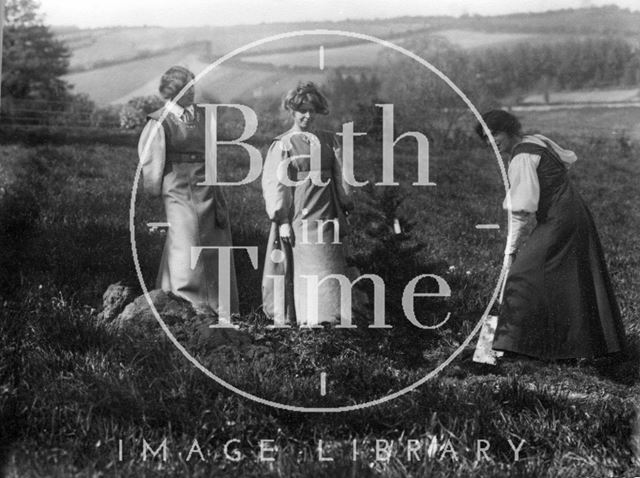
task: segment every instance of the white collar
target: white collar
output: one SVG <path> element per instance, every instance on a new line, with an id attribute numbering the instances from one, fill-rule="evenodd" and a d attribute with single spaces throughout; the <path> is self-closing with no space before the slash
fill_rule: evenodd
<path id="1" fill-rule="evenodd" d="M 181 118 L 184 112 L 185 108 L 176 103 L 168 100 L 165 104 L 165 108 L 170 113 L 174 114 L 176 117 Z M 194 105 L 192 104 L 186 108 L 190 113 L 194 113 Z"/>

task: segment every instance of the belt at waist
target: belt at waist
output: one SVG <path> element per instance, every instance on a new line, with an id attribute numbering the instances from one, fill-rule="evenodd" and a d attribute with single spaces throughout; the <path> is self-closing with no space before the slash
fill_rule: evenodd
<path id="1" fill-rule="evenodd" d="M 204 153 L 184 152 L 166 152 L 166 160 L 176 163 L 200 163 L 205 161 L 205 157 Z"/>

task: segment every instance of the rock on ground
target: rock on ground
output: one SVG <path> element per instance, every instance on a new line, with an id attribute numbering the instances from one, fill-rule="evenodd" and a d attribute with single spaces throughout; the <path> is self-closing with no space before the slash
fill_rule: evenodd
<path id="1" fill-rule="evenodd" d="M 136 290 L 134 287 L 126 285 L 120 281 L 109 286 L 103 295 L 103 307 L 98 316 L 98 320 L 101 322 L 110 322 L 118 316 L 129 303 L 135 299 L 136 294 Z"/>
<path id="2" fill-rule="evenodd" d="M 212 328 L 208 326 L 219 323 L 217 315 L 211 308 L 196 308 L 188 301 L 171 293 L 160 290 L 149 291 L 149 297 L 158 313 L 176 339 L 191 352 L 206 355 L 210 352 L 223 346 L 231 347 L 251 352 L 253 348 L 251 335 L 246 331 L 233 328 Z M 127 305 L 121 313 L 109 324 L 109 328 L 118 333 L 123 333 L 131 337 L 156 340 L 163 339 L 166 335 L 154 314 L 145 295 L 141 295 Z"/>

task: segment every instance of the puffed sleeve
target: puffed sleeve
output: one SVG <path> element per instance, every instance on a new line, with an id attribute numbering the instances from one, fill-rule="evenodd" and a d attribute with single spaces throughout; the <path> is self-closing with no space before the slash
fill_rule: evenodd
<path id="1" fill-rule="evenodd" d="M 508 172 L 510 187 L 504 202 L 503 207 L 512 211 L 505 251 L 505 255 L 516 254 L 522 242 L 532 217 L 533 213 L 537 211 L 540 192 L 537 170 L 541 156 L 525 153 L 515 155 L 510 162 Z"/>
<path id="2" fill-rule="evenodd" d="M 540 192 L 540 188 L 537 174 L 537 170 L 540 160 L 540 156 L 534 154 L 522 153 L 514 156 L 510 162 L 508 172 L 510 187 L 506 198 L 503 204 L 504 209 L 509 209 L 516 212 L 525 212 L 532 213 L 537 211 Z"/>
<path id="3" fill-rule="evenodd" d="M 162 182 L 164 174 L 165 160 L 165 138 L 164 129 L 160 123 L 151 119 L 146 124 L 141 134 L 138 145 L 138 152 L 141 164 L 142 164 L 143 188 L 145 192 L 152 196 L 160 196 L 162 191 Z"/>
<path id="4" fill-rule="evenodd" d="M 263 195 L 267 214 L 270 220 L 278 224 L 289 223 L 292 204 L 292 194 L 291 187 L 285 185 L 279 180 L 278 171 L 289 164 L 282 162 L 288 159 L 286 151 L 280 141 L 275 141 L 270 147 L 265 160 L 262 177 L 262 183 Z M 286 175 L 286 168 L 284 172 Z"/>
<path id="5" fill-rule="evenodd" d="M 335 159 L 332 170 L 332 181 L 334 181 L 335 186 L 339 202 L 345 212 L 349 212 L 353 210 L 353 201 L 351 197 L 351 186 L 345 179 L 343 174 L 344 160 L 342 153 L 342 149 L 335 135 L 331 135 L 331 142 L 334 153 Z M 350 166 L 353 171 L 353 165 L 350 165 Z"/>

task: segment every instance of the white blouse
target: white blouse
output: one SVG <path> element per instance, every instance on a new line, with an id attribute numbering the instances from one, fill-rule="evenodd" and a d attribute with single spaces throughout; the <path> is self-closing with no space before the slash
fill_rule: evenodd
<path id="1" fill-rule="evenodd" d="M 525 153 L 520 153 L 513 157 L 509 163 L 508 174 L 510 186 L 503 204 L 503 208 L 512 212 L 505 252 L 506 255 L 515 254 L 520 246 L 533 215 L 537 211 L 540 193 L 540 187 L 537 172 L 537 168 L 540 162 L 540 155 Z"/>
<path id="2" fill-rule="evenodd" d="M 540 188 L 537 173 L 537 169 L 541 159 L 540 155 L 525 153 L 520 153 L 513 157 L 509 164 L 508 175 L 510 186 L 506 197 L 503 203 L 503 209 L 515 212 L 522 212 L 533 213 L 537 211 L 540 192 Z"/>
<path id="3" fill-rule="evenodd" d="M 514 156 L 509 163 L 508 174 L 510 186 L 503 204 L 504 209 L 512 211 L 509 227 L 509 234 L 505 254 L 512 254 L 516 253 L 531 219 L 538 208 L 540 188 L 537 171 L 541 158 L 539 154 L 521 153 Z M 563 148 L 548 138 L 539 134 L 524 136 L 523 141 L 552 149 L 567 169 L 577 160 L 576 154 L 572 151 Z"/>

